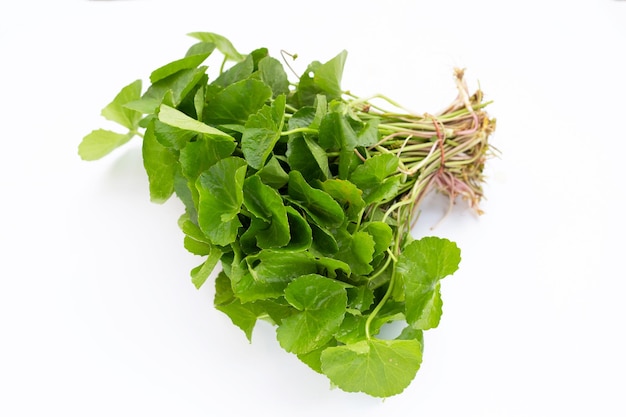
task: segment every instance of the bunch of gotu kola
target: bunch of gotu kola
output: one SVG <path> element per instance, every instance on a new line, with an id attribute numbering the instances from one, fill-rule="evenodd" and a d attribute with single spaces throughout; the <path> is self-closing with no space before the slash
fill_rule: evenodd
<path id="1" fill-rule="evenodd" d="M 274 323 L 279 344 L 343 390 L 385 398 L 402 392 L 414 378 L 422 361 L 423 331 L 438 326 L 442 312 L 440 280 L 457 270 L 461 252 L 453 242 L 437 237 L 413 238 L 410 232 L 421 200 L 433 188 L 450 196 L 451 202 L 461 195 L 478 212 L 485 159 L 491 154 L 488 139 L 496 124 L 485 112 L 482 92 L 469 93 L 460 70 L 454 73 L 459 95 L 448 109 L 434 116 L 385 111 L 373 102 L 385 96 L 361 100 L 340 88 L 346 54 L 345 50 L 325 63 L 313 61 L 295 82 L 290 81 L 282 63 L 263 48 L 241 55 L 226 38 L 210 32 L 190 33 L 197 41 L 184 56 L 151 72 L 149 87 L 143 91 L 141 79 L 127 85 L 101 113 L 128 130 L 122 133 L 99 129 L 85 136 L 78 150 L 84 160 L 98 159 L 137 135 L 142 139 L 143 161 L 153 202 L 164 202 L 174 194 L 184 203 L 185 211 L 180 220 L 186 250 L 205 258 L 191 273 L 192 281 L 198 289 L 210 277 L 215 277 L 215 305 L 250 337 L 258 318 Z M 218 74 L 211 79 L 203 63 L 216 51 L 224 57 Z M 391 340 L 379 336 L 382 325 L 392 322 L 404 323 L 402 332 Z M 219 273 L 211 273 L 220 264 Z"/>

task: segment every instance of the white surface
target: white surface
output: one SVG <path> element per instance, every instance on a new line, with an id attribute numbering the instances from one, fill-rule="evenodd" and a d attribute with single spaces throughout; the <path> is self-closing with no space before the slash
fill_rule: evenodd
<path id="1" fill-rule="evenodd" d="M 4 1 L 0 6 L 0 71 L 1 89 L 0 208 L 0 416 L 211 416 L 256 414 L 278 416 L 358 415 L 483 416 L 626 416 L 623 398 L 626 371 L 624 331 L 624 207 L 626 188 L 623 180 L 626 46 L 626 1 L 497 1 L 292 2 L 189 1 L 74 1 Z M 329 389 L 328 382 L 279 348 L 272 328 L 260 323 L 250 345 L 226 317 L 213 309 L 211 284 L 196 292 L 187 273 L 199 260 L 185 252 L 176 222 L 182 207 L 174 200 L 161 207 L 150 203 L 137 142 L 98 162 L 81 162 L 75 149 L 86 132 L 105 125 L 98 112 L 123 85 L 182 55 L 192 40 L 184 35 L 192 31 L 212 31 L 228 36 L 242 52 L 266 45 L 274 55 L 281 49 L 299 53 L 298 65 L 330 58 L 344 48 L 350 51 L 343 84 L 357 94 L 384 93 L 419 111 L 437 111 L 453 99 L 452 67 L 466 67 L 469 85 L 481 84 L 499 125 L 491 142 L 502 151 L 502 159 L 489 161 L 486 214 L 478 219 L 459 209 L 432 233 L 429 228 L 441 215 L 441 204 L 427 207 L 416 234 L 433 233 L 456 240 L 464 253 L 460 271 L 443 284 L 444 314 L 440 327 L 425 334 L 425 362 L 409 390 L 385 401 Z"/>

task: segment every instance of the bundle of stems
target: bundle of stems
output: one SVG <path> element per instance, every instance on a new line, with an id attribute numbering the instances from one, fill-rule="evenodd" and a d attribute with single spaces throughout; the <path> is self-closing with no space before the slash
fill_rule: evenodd
<path id="1" fill-rule="evenodd" d="M 479 204 L 483 196 L 484 166 L 487 159 L 497 153 L 497 149 L 490 145 L 488 138 L 495 130 L 496 120 L 489 117 L 484 108 L 492 102 L 483 102 L 483 94 L 480 89 L 470 94 L 462 69 L 455 69 L 454 76 L 458 94 L 454 101 L 445 109 L 437 114 L 412 114 L 408 112 L 390 112 L 372 104 L 369 100 L 361 100 L 355 97 L 350 104 L 364 121 L 373 116 L 380 119 L 379 130 L 383 136 L 380 141 L 366 149 L 367 156 L 355 151 L 363 160 L 376 153 L 392 153 L 400 159 L 399 170 L 404 176 L 398 197 L 385 208 L 385 217 L 392 216 L 405 231 L 410 231 L 418 217 L 418 209 L 425 196 L 433 189 L 443 193 L 449 197 L 449 214 L 458 196 L 466 201 L 477 214 L 482 214 Z M 384 96 L 380 95 L 375 98 L 380 98 L 399 108 L 399 104 Z"/>

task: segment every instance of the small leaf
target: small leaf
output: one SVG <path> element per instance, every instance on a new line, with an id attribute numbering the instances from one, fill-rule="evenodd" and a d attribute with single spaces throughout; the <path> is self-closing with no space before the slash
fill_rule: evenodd
<path id="1" fill-rule="evenodd" d="M 152 84 L 144 94 L 138 99 L 127 103 L 124 107 L 146 114 L 150 114 L 155 113 L 157 108 L 162 104 L 167 104 L 173 107 L 178 107 L 185 97 L 194 90 L 199 82 L 204 78 L 207 67 L 201 65 L 201 67 L 179 71 Z"/>
<path id="2" fill-rule="evenodd" d="M 355 221 L 358 219 L 361 211 L 365 208 L 365 203 L 362 197 L 362 191 L 349 181 L 335 178 L 327 180 L 322 183 L 322 189 L 325 191 L 340 203 L 349 219 Z"/>
<path id="3" fill-rule="evenodd" d="M 141 95 L 142 84 L 141 80 L 137 80 L 122 88 L 116 97 L 101 112 L 102 116 L 109 120 L 113 121 L 131 130 L 136 130 L 139 122 L 142 116 L 141 112 L 126 108 L 125 105 L 130 102 L 139 99 Z"/>
<path id="4" fill-rule="evenodd" d="M 276 189 L 280 189 L 287 184 L 289 178 L 288 175 L 283 168 L 277 158 L 273 156 L 268 161 L 257 173 L 264 183 L 271 186 Z"/>
<path id="5" fill-rule="evenodd" d="M 222 131 L 197 120 L 176 109 L 166 105 L 161 105 L 159 110 L 158 119 L 162 122 L 168 125 L 182 130 L 204 134 L 211 137 L 225 138 L 234 141 L 232 137 Z"/>
<path id="6" fill-rule="evenodd" d="M 290 241 L 284 248 L 285 250 L 294 251 L 300 251 L 308 249 L 312 243 L 312 232 L 311 228 L 304 218 L 291 206 L 286 207 L 290 233 Z"/>
<path id="7" fill-rule="evenodd" d="M 420 366 L 422 357 L 421 344 L 416 340 L 386 340 L 370 339 L 342 346 L 330 347 L 324 350 L 321 355 L 322 370 L 336 386 L 347 392 L 363 392 L 375 397 L 388 397 L 399 394 L 407 387 L 414 378 Z"/>
<path id="8" fill-rule="evenodd" d="M 290 239 L 289 225 L 286 207 L 284 206 L 282 198 L 278 192 L 270 186 L 263 184 L 259 176 L 253 175 L 245 180 L 243 185 L 244 199 L 244 204 L 248 210 L 258 218 L 263 220 L 267 226 L 257 231 L 256 236 L 257 246 L 262 249 L 279 248 L 286 245 Z"/>
<path id="9" fill-rule="evenodd" d="M 252 55 L 248 55 L 244 59 L 222 73 L 211 83 L 211 86 L 217 86 L 223 88 L 235 83 L 249 78 L 254 71 L 254 63 Z"/>
<path id="10" fill-rule="evenodd" d="M 221 257 L 222 251 L 218 248 L 214 246 L 211 246 L 210 251 L 207 257 L 203 263 L 191 271 L 192 282 L 198 290 L 206 281 L 215 268 Z"/>
<path id="11" fill-rule="evenodd" d="M 168 200 L 174 191 L 175 176 L 178 168 L 178 164 L 177 155 L 170 149 L 162 145 L 157 139 L 154 132 L 154 122 L 145 130 L 142 146 L 143 163 L 147 174 L 149 182 L 150 197 L 151 201 L 158 203 L 163 203 Z"/>
<path id="12" fill-rule="evenodd" d="M 169 63 L 153 71 L 150 76 L 151 83 L 155 83 L 161 80 L 182 70 L 193 69 L 197 67 L 208 58 L 211 52 L 204 52 L 197 54 L 187 56 Z"/>
<path id="13" fill-rule="evenodd" d="M 247 302 L 282 297 L 288 283 L 300 276 L 318 272 L 315 258 L 307 252 L 287 252 L 272 250 L 261 250 L 259 253 L 247 256 L 243 262 L 233 262 L 231 278 L 234 292 L 241 301 Z"/>
<path id="14" fill-rule="evenodd" d="M 341 84 L 342 76 L 347 55 L 347 51 L 344 50 L 327 62 L 321 65 L 315 70 L 314 77 L 314 81 L 317 87 L 318 87 L 327 94 L 330 99 L 339 98 L 342 94 Z"/>
<path id="15" fill-rule="evenodd" d="M 291 170 L 289 174 L 288 193 L 291 198 L 300 206 L 321 226 L 334 227 L 341 225 L 344 220 L 344 214 L 343 210 L 335 200 L 330 195 L 323 191 L 311 187 L 305 180 L 300 172 Z"/>
<path id="16" fill-rule="evenodd" d="M 328 158 L 326 152 L 313 140 L 301 135 L 293 135 L 289 140 L 286 154 L 289 165 L 291 169 L 301 172 L 307 178 L 324 180 L 332 176 L 328 163 Z"/>
<path id="17" fill-rule="evenodd" d="M 357 145 L 357 136 L 350 123 L 343 107 L 343 102 L 339 107 L 333 111 L 327 113 L 321 121 L 319 129 L 319 143 L 325 150 L 337 150 L 352 151 Z"/>
<path id="18" fill-rule="evenodd" d="M 396 175 L 399 162 L 399 158 L 392 154 L 379 154 L 368 159 L 351 173 L 350 180 L 363 191 L 363 198 L 367 204 L 386 201 L 396 196 L 398 190 L 400 185 L 400 176 Z"/>
<path id="19" fill-rule="evenodd" d="M 336 281 L 316 274 L 312 274 L 299 277 L 292 281 L 285 289 L 285 299 L 300 312 L 283 320 L 277 331 L 277 337 L 279 342 L 284 349 L 292 353 L 301 354 L 307 353 L 326 345 L 332 338 L 333 334 L 339 329 L 344 317 L 347 301 L 345 287 Z"/>
<path id="20" fill-rule="evenodd" d="M 117 133 L 109 130 L 101 129 L 93 131 L 84 137 L 78 148 L 79 155 L 83 160 L 90 161 L 99 159 L 108 154 L 115 149 L 129 141 L 134 136 L 132 133 L 124 134 Z"/>
<path id="21" fill-rule="evenodd" d="M 381 254 L 388 249 L 392 242 L 393 236 L 392 230 L 388 224 L 380 221 L 376 221 L 365 224 L 362 230 L 366 232 L 372 236 L 375 242 L 374 257 L 375 257 Z"/>
<path id="22" fill-rule="evenodd" d="M 272 95 L 272 89 L 259 80 L 253 79 L 246 79 L 230 85 L 221 91 L 207 104 L 206 111 L 206 115 L 208 122 L 216 124 L 237 124 L 244 125 L 250 116 L 258 111 Z"/>
<path id="23" fill-rule="evenodd" d="M 220 35 L 214 33 L 208 32 L 192 32 L 187 35 L 197 39 L 203 42 L 209 42 L 215 44 L 217 48 L 227 59 L 239 62 L 243 60 L 244 56 L 239 53 L 228 39 Z"/>
<path id="24" fill-rule="evenodd" d="M 289 81 L 282 65 L 277 59 L 270 57 L 265 57 L 259 61 L 259 71 L 261 79 L 264 83 L 271 87 L 273 93 L 273 97 L 277 97 L 282 94 L 289 94 Z"/>
<path id="25" fill-rule="evenodd" d="M 236 326 L 240 328 L 245 333 L 248 340 L 251 341 L 252 333 L 258 318 L 263 314 L 263 308 L 254 303 L 243 303 L 234 296 L 231 286 L 230 278 L 222 271 L 215 280 L 215 288 L 214 305 L 216 309 L 226 314 Z"/>
<path id="26" fill-rule="evenodd" d="M 272 152 L 275 144 L 280 139 L 284 119 L 286 99 L 284 95 L 280 95 L 273 101 L 271 106 L 264 105 L 256 114 L 251 115 L 245 124 L 245 129 L 241 141 L 241 145 L 242 151 L 249 165 L 256 169 L 260 169 Z"/>
<path id="27" fill-rule="evenodd" d="M 373 258 L 375 242 L 371 235 L 362 231 L 357 232 L 351 235 L 345 229 L 337 232 L 337 239 L 339 250 L 335 255 L 336 258 L 343 261 L 349 265 L 352 272 L 357 275 L 366 275 L 373 270 L 371 263 Z"/>
<path id="28" fill-rule="evenodd" d="M 199 192 L 198 217 L 199 226 L 205 235 L 216 245 L 225 246 L 235 241 L 241 223 L 238 217 L 243 201 L 243 182 L 245 177 L 247 165 L 243 159 L 235 157 L 228 157 L 219 161 L 199 176 L 196 185 Z"/>
<path id="29" fill-rule="evenodd" d="M 416 328 L 429 328 L 434 327 L 438 324 L 441 313 L 441 300 L 439 292 L 439 281 L 445 277 L 454 273 L 458 268 L 461 258 L 459 249 L 456 244 L 446 239 L 434 237 L 427 237 L 410 242 L 403 250 L 396 265 L 396 272 L 401 276 L 405 291 L 406 316 L 407 322 Z"/>
<path id="30" fill-rule="evenodd" d="M 191 181 L 195 181 L 200 174 L 219 161 L 231 155 L 236 147 L 236 143 L 229 139 L 206 135 L 196 135 L 195 140 L 187 143 L 180 151 L 179 160 L 183 175 Z"/>

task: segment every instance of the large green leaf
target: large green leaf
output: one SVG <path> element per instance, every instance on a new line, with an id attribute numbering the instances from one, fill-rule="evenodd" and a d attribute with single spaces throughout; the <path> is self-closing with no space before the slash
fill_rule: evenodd
<path id="1" fill-rule="evenodd" d="M 201 66 L 202 67 L 181 70 L 152 84 L 144 94 L 138 99 L 127 103 L 125 107 L 132 109 L 145 114 L 150 114 L 155 113 L 156 109 L 163 103 L 176 107 L 183 101 L 188 94 L 192 92 L 198 83 L 204 78 L 207 67 Z"/>
<path id="2" fill-rule="evenodd" d="M 346 290 L 339 282 L 316 274 L 312 274 L 299 277 L 292 281 L 285 289 L 285 299 L 300 312 L 283 320 L 277 331 L 277 338 L 282 347 L 287 351 L 298 354 L 303 354 L 319 348 L 327 344 L 341 325 L 345 313 L 347 302 Z"/>
<path id="3" fill-rule="evenodd" d="M 122 88 L 115 98 L 101 112 L 102 116 L 109 120 L 113 121 L 131 130 L 137 129 L 140 120 L 143 115 L 139 112 L 125 107 L 126 104 L 140 98 L 141 94 L 142 84 L 141 80 L 137 80 Z"/>
<path id="4" fill-rule="evenodd" d="M 375 245 L 373 237 L 368 233 L 361 231 L 351 234 L 342 229 L 337 232 L 336 237 L 339 250 L 334 256 L 338 259 L 348 264 L 352 272 L 357 275 L 366 275 L 373 271 L 372 263 Z"/>
<path id="5" fill-rule="evenodd" d="M 362 191 L 349 181 L 335 178 L 326 180 L 322 184 L 322 189 L 332 196 L 335 200 L 339 202 L 343 208 L 347 217 L 353 221 L 357 221 L 361 213 L 365 206 L 365 203 L 362 197 Z"/>
<path id="6" fill-rule="evenodd" d="M 245 180 L 243 185 L 244 197 L 244 204 L 249 211 L 264 222 L 266 226 L 255 233 L 257 244 L 259 248 L 267 249 L 272 248 L 279 248 L 286 245 L 290 239 L 289 220 L 288 222 L 287 210 L 279 193 L 273 188 L 262 183 L 260 177 L 256 175 L 252 175 Z"/>
<path id="7" fill-rule="evenodd" d="M 407 387 L 414 378 L 421 364 L 422 354 L 421 344 L 416 339 L 406 340 L 387 340 L 369 339 L 346 345 L 326 348 L 321 355 L 322 370 L 336 386 L 347 392 L 363 392 L 375 397 L 388 397 L 399 394 Z"/>
<path id="8" fill-rule="evenodd" d="M 233 157 L 228 157 L 219 161 L 199 176 L 196 185 L 199 192 L 198 217 L 199 226 L 204 233 L 214 244 L 223 246 L 235 242 L 241 222 L 238 217 L 243 201 L 243 185 L 247 165 L 244 159 Z"/>
<path id="9" fill-rule="evenodd" d="M 254 303 L 242 303 L 234 294 L 231 287 L 231 282 L 227 275 L 222 270 L 215 281 L 215 288 L 214 305 L 216 309 L 226 314 L 236 326 L 237 326 L 245 333 L 248 340 L 250 341 L 252 337 L 252 332 L 258 319 L 264 312 L 262 307 Z"/>
<path id="10" fill-rule="evenodd" d="M 217 86 L 223 88 L 235 83 L 249 78 L 254 71 L 254 62 L 252 56 L 248 55 L 241 61 L 231 67 L 219 75 L 211 84 L 212 87 Z"/>
<path id="11" fill-rule="evenodd" d="M 396 175 L 399 162 L 399 158 L 392 154 L 379 154 L 368 159 L 351 173 L 350 180 L 360 188 L 363 192 L 363 199 L 369 204 L 376 202 L 386 201 L 396 196 L 400 183 L 401 176 Z"/>
<path id="12" fill-rule="evenodd" d="M 280 189 L 287 184 L 289 177 L 285 170 L 281 165 L 278 159 L 273 155 L 264 166 L 257 173 L 265 184 L 269 185 L 276 189 Z"/>
<path id="13" fill-rule="evenodd" d="M 211 52 L 205 50 L 200 53 L 186 56 L 183 58 L 173 61 L 158 68 L 151 73 L 150 80 L 153 84 L 182 70 L 190 69 L 194 69 L 207 59 Z"/>
<path id="14" fill-rule="evenodd" d="M 231 278 L 234 292 L 239 299 L 245 302 L 282 297 L 287 285 L 295 278 L 317 272 L 317 265 L 314 257 L 306 252 L 287 252 L 272 250 L 261 250 L 259 253 L 247 256 L 244 261 L 233 262 Z"/>
<path id="15" fill-rule="evenodd" d="M 162 145 L 157 139 L 154 132 L 154 123 L 151 123 L 149 127 L 145 130 L 142 146 L 143 163 L 148 177 L 149 182 L 150 198 L 152 202 L 162 203 L 168 200 L 174 191 L 175 177 L 178 167 L 178 161 L 176 153 L 170 149 Z"/>
<path id="16" fill-rule="evenodd" d="M 222 251 L 216 246 L 210 245 L 210 250 L 206 258 L 203 263 L 196 267 L 191 270 L 191 274 L 192 282 L 198 290 L 206 281 L 217 265 L 222 255 Z"/>
<path id="17" fill-rule="evenodd" d="M 439 282 L 445 277 L 454 273 L 458 268 L 461 258 L 459 249 L 456 244 L 447 239 L 435 237 L 426 237 L 419 240 L 412 241 L 403 250 L 396 265 L 396 272 L 401 276 L 405 291 L 405 305 L 407 322 L 417 329 L 427 329 L 438 326 L 441 314 L 441 302 Z"/>
<path id="18" fill-rule="evenodd" d="M 336 108 L 325 115 L 321 121 L 319 129 L 319 142 L 322 147 L 327 150 L 343 150 L 352 151 L 357 145 L 357 135 L 351 125 L 347 115 L 345 115 L 344 103 L 334 103 Z"/>
<path id="19" fill-rule="evenodd" d="M 264 105 L 258 112 L 250 116 L 246 123 L 241 142 L 242 151 L 249 165 L 256 169 L 260 169 L 272 152 L 275 144 L 280 138 L 284 120 L 286 99 L 284 95 L 280 95 L 272 102 L 271 106 Z"/>
<path id="20" fill-rule="evenodd" d="M 250 116 L 258 111 L 272 96 L 272 89 L 260 80 L 252 79 L 245 79 L 230 85 L 219 92 L 207 105 L 205 112 L 205 117 L 209 123 L 216 124 L 235 124 L 244 125 Z"/>
<path id="21" fill-rule="evenodd" d="M 317 224 L 323 227 L 335 227 L 341 225 L 344 220 L 344 212 L 340 205 L 327 193 L 321 190 L 315 189 L 308 184 L 300 172 L 291 170 L 289 174 L 288 193 L 291 199 L 305 210 L 309 216 L 313 218 Z"/>
<path id="22" fill-rule="evenodd" d="M 270 57 L 266 57 L 261 59 L 258 66 L 261 79 L 264 83 L 271 87 L 274 97 L 277 97 L 282 94 L 289 94 L 289 81 L 282 65 L 277 59 Z"/>
<path id="23" fill-rule="evenodd" d="M 227 59 L 235 61 L 242 61 L 244 58 L 244 56 L 238 52 L 230 41 L 225 37 L 215 33 L 207 32 L 193 32 L 188 34 L 188 35 L 197 39 L 203 42 L 209 42 L 215 44 L 217 48 Z"/>
<path id="24" fill-rule="evenodd" d="M 184 176 L 191 181 L 195 181 L 198 176 L 218 161 L 231 155 L 236 147 L 236 143 L 231 140 L 214 137 L 207 135 L 197 135 L 194 140 L 187 143 L 180 151 L 179 160 Z"/>
<path id="25" fill-rule="evenodd" d="M 97 129 L 86 135 L 79 145 L 78 150 L 79 155 L 83 160 L 90 161 L 99 159 L 126 143 L 134 136 L 132 133 L 123 134 L 103 129 Z"/>
<path id="26" fill-rule="evenodd" d="M 314 75 L 314 81 L 316 86 L 326 93 L 330 99 L 338 98 L 342 96 L 341 82 L 346 59 L 347 57 L 347 51 L 344 50 L 332 59 L 316 68 Z"/>
<path id="27" fill-rule="evenodd" d="M 227 139 L 234 143 L 234 139 L 226 133 L 220 130 L 195 119 L 178 110 L 167 105 L 163 104 L 160 108 L 158 116 L 158 120 L 168 125 L 182 130 L 206 135 L 210 137 Z"/>

